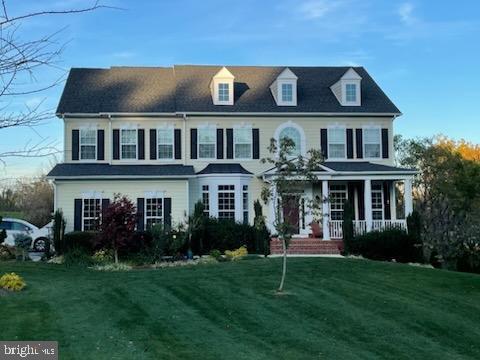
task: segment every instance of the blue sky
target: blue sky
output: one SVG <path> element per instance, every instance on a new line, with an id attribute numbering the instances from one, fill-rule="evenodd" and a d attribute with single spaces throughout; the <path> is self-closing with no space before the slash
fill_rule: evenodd
<path id="1" fill-rule="evenodd" d="M 47 34 L 63 28 L 57 39 L 68 44 L 55 68 L 47 69 L 36 75 L 37 84 L 47 84 L 60 76 L 71 67 L 108 67 L 114 65 L 163 66 L 175 64 L 270 65 L 363 65 L 404 114 L 395 123 L 396 132 L 409 137 L 443 134 L 480 143 L 480 130 L 477 104 L 480 98 L 479 74 L 480 42 L 480 2 L 472 0 L 446 1 L 421 0 L 401 1 L 369 0 L 282 0 L 202 1 L 186 0 L 144 1 L 104 0 L 103 4 L 115 6 L 123 10 L 102 9 L 86 14 L 37 18 L 21 26 L 19 33 L 25 39 L 37 34 Z M 53 142 L 62 150 L 62 122 L 56 118 L 38 127 L 1 130 L 0 151 L 19 149 L 27 143 Z M 0 177 L 9 178 L 24 175 L 35 175 L 49 170 L 54 159 L 8 159 L 6 167 L 0 168 Z M 11 15 L 41 8 L 60 9 L 80 7 L 90 4 L 88 0 L 57 0 L 47 1 L 23 0 L 9 2 Z M 12 107 L 42 103 L 43 108 L 56 108 L 62 89 L 62 85 L 51 90 L 17 99 Z"/>

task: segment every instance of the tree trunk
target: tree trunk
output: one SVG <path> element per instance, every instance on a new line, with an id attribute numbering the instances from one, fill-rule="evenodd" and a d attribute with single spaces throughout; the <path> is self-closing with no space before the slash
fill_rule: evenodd
<path id="1" fill-rule="evenodd" d="M 287 260 L 287 249 L 286 242 L 285 238 L 282 238 L 283 256 L 283 265 L 281 281 L 279 287 L 277 291 L 280 292 L 282 292 L 283 291 L 286 274 Z"/>
<path id="2" fill-rule="evenodd" d="M 118 253 L 117 249 L 114 249 L 114 256 L 115 264 L 118 264 Z"/>

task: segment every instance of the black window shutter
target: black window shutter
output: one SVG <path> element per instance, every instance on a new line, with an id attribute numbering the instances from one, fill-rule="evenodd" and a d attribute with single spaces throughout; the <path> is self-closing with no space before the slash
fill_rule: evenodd
<path id="1" fill-rule="evenodd" d="M 347 143 L 347 158 L 352 159 L 353 157 L 353 129 L 346 129 Z"/>
<path id="2" fill-rule="evenodd" d="M 216 132 L 216 140 L 217 144 L 216 145 L 217 159 L 223 159 L 224 155 L 224 142 L 223 129 L 217 129 Z"/>
<path id="3" fill-rule="evenodd" d="M 81 231 L 82 229 L 82 199 L 74 199 L 74 231 Z"/>
<path id="4" fill-rule="evenodd" d="M 110 203 L 110 199 L 106 198 L 103 198 L 101 201 L 101 208 L 102 214 L 104 214 Z"/>
<path id="5" fill-rule="evenodd" d="M 253 151 L 253 159 L 259 159 L 260 157 L 260 145 L 259 140 L 260 142 L 259 135 L 259 130 L 258 128 L 254 128 L 252 130 Z"/>
<path id="6" fill-rule="evenodd" d="M 171 223 L 172 223 L 171 219 L 171 215 L 172 203 L 171 198 L 164 198 L 164 225 L 167 229 L 171 228 Z"/>
<path id="7" fill-rule="evenodd" d="M 192 128 L 190 131 L 190 147 L 191 159 L 197 159 L 197 130 L 196 128 Z"/>
<path id="8" fill-rule="evenodd" d="M 363 130 L 361 129 L 356 129 L 356 154 L 358 159 L 364 158 L 363 157 Z"/>
<path id="9" fill-rule="evenodd" d="M 72 129 L 72 160 L 79 160 L 79 131 L 78 129 L 74 129 L 73 131 Z"/>
<path id="10" fill-rule="evenodd" d="M 388 158 L 389 156 L 389 147 L 388 130 L 387 128 L 383 128 L 382 131 L 382 158 Z"/>
<path id="11" fill-rule="evenodd" d="M 138 139 L 138 159 L 140 160 L 144 160 L 145 158 L 145 130 L 143 129 L 138 129 L 137 133 Z"/>
<path id="12" fill-rule="evenodd" d="M 149 140 L 150 146 L 150 159 L 152 160 L 156 160 L 157 158 L 157 134 L 156 129 L 150 129 L 150 142 Z"/>
<path id="13" fill-rule="evenodd" d="M 118 129 L 114 129 L 113 132 L 113 159 L 115 160 L 119 160 L 120 158 L 120 148 L 119 150 L 120 142 L 120 130 Z"/>
<path id="14" fill-rule="evenodd" d="M 145 228 L 144 224 L 145 224 L 144 216 L 145 200 L 144 198 L 137 198 L 137 230 L 139 231 L 143 231 Z"/>
<path id="15" fill-rule="evenodd" d="M 320 132 L 321 145 L 321 149 L 323 157 L 326 159 L 328 158 L 328 135 L 327 130 L 326 128 L 322 128 Z"/>
<path id="16" fill-rule="evenodd" d="M 365 215 L 364 188 L 364 181 L 361 181 L 358 186 L 357 188 L 358 194 L 358 204 L 359 216 L 359 220 L 365 220 Z"/>
<path id="17" fill-rule="evenodd" d="M 101 129 L 97 130 L 97 160 L 103 160 L 105 159 L 104 152 L 105 154 L 104 144 L 105 138 L 104 134 L 105 132 L 103 129 L 99 130 Z"/>
<path id="18" fill-rule="evenodd" d="M 174 132 L 174 158 L 176 159 L 180 159 L 182 158 L 181 147 L 182 143 L 181 142 L 181 129 L 175 129 Z"/>
<path id="19" fill-rule="evenodd" d="M 384 212 L 385 220 L 389 220 L 391 219 L 390 198 L 390 186 L 389 188 L 390 182 L 385 181 L 384 183 L 383 181 L 383 185 L 384 205 Z"/>
<path id="20" fill-rule="evenodd" d="M 231 129 L 226 129 L 227 147 L 226 154 L 227 159 L 233 159 L 233 129 L 229 128 Z"/>

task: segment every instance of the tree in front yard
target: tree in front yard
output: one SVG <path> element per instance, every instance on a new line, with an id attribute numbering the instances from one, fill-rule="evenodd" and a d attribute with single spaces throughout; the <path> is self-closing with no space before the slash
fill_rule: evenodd
<path id="1" fill-rule="evenodd" d="M 287 250 L 292 237 L 295 224 L 291 222 L 291 212 L 294 207 L 292 203 L 298 201 L 298 196 L 295 192 L 304 187 L 305 183 L 312 183 L 317 180 L 316 171 L 318 171 L 323 160 L 323 157 L 320 151 L 313 149 L 309 150 L 306 157 L 292 155 L 296 145 L 292 139 L 286 137 L 279 140 L 279 145 L 275 139 L 271 139 L 269 149 L 270 156 L 266 158 L 262 159 L 262 163 L 267 163 L 272 165 L 275 172 L 270 184 L 266 184 L 262 191 L 262 199 L 266 204 L 270 201 L 275 201 L 275 212 L 274 227 L 282 244 L 283 253 L 282 272 L 280 284 L 277 291 L 282 292 L 284 288 L 287 266 Z M 315 213 L 322 204 L 312 199 L 305 202 L 305 208 Z"/>
<path id="2" fill-rule="evenodd" d="M 118 253 L 121 248 L 127 245 L 132 238 L 133 237 L 137 218 L 136 212 L 136 208 L 132 201 L 127 197 L 119 194 L 115 194 L 114 199 L 103 212 L 97 242 L 104 248 L 108 248 L 114 250 L 115 263 L 118 263 Z"/>

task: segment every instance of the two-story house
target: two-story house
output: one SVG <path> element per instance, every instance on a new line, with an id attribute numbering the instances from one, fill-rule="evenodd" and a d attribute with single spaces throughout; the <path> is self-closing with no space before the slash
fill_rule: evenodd
<path id="1" fill-rule="evenodd" d="M 323 205 L 323 240 L 342 239 L 343 202 L 349 198 L 355 206 L 355 226 L 358 232 L 394 225 L 405 227 L 405 219 L 397 219 L 395 191 L 396 183 L 403 183 L 405 214 L 412 212 L 412 177 L 416 171 L 394 167 L 393 122 L 401 113 L 362 67 L 311 67 L 201 66 L 180 65 L 160 68 L 130 67 L 113 67 L 109 69 L 92 69 L 80 68 L 71 70 L 56 113 L 64 122 L 65 161 L 55 166 L 48 176 L 55 184 L 55 209 L 62 209 L 67 221 L 67 230 L 90 230 L 101 215 L 101 210 L 117 192 L 128 196 L 136 203 L 139 215 L 138 229 L 143 229 L 158 221 L 169 224 L 182 222 L 198 200 L 202 201 L 209 216 L 253 223 L 253 201 L 260 198 L 261 188 L 274 176 L 268 164 L 262 164 L 260 159 L 269 156 L 267 148 L 272 137 L 278 140 L 287 136 L 295 142 L 295 153 L 305 155 L 309 148 L 321 149 L 326 160 L 318 173 L 318 182 L 305 184 L 303 188 L 293 190 L 294 206 L 288 211 L 299 238 L 311 236 L 312 215 L 307 199 L 329 199 Z M 272 224 L 275 211 L 274 200 L 264 208 L 268 223 Z"/>

